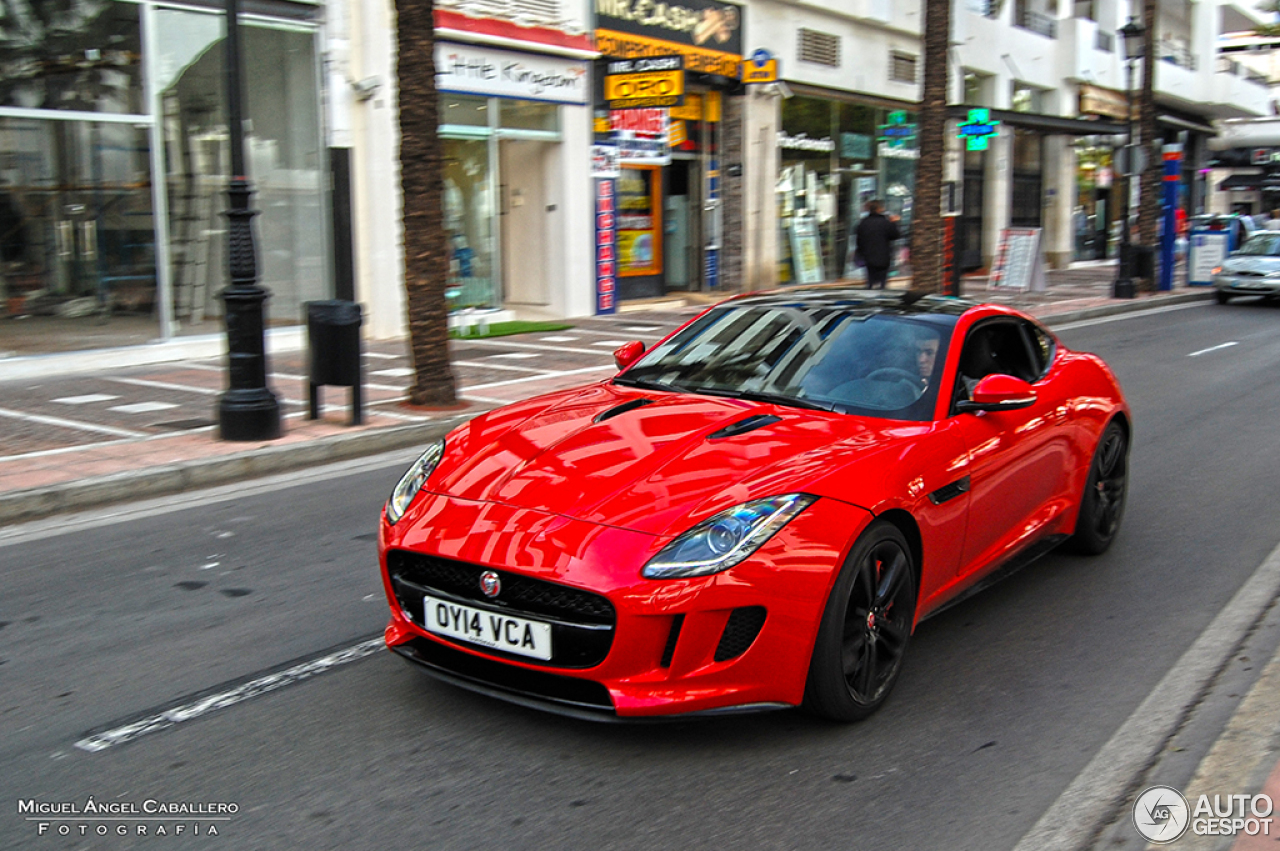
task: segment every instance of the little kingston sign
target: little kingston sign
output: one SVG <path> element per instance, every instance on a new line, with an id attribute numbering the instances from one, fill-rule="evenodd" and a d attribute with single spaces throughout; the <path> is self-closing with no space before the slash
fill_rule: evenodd
<path id="1" fill-rule="evenodd" d="M 965 140 L 967 150 L 974 151 L 987 150 L 990 137 L 998 134 L 999 121 L 990 119 L 989 110 L 981 108 L 969 109 L 968 121 L 959 125 L 959 137 Z"/>

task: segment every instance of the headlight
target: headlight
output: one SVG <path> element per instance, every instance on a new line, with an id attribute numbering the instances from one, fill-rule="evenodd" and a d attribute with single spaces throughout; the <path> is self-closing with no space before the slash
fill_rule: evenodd
<path id="1" fill-rule="evenodd" d="M 432 472 L 438 464 L 444 452 L 444 440 L 438 440 L 430 445 L 406 472 L 394 489 L 385 507 L 386 516 L 389 523 L 394 524 L 401 518 L 413 499 L 421 489 Z"/>
<path id="2" fill-rule="evenodd" d="M 742 562 L 796 516 L 816 500 L 814 496 L 798 493 L 751 501 L 717 514 L 677 538 L 661 550 L 642 570 L 642 577 L 653 579 L 678 578 L 708 575 L 726 570 Z"/>

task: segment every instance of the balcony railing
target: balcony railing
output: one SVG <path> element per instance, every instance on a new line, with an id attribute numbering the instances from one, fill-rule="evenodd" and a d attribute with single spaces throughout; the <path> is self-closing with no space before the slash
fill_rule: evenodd
<path id="1" fill-rule="evenodd" d="M 1025 8 L 1018 10 L 1016 26 L 1036 33 L 1049 38 L 1057 38 L 1057 20 L 1048 15 Z"/>
<path id="2" fill-rule="evenodd" d="M 1259 72 L 1238 61 L 1226 56 L 1217 56 L 1216 70 L 1220 73 L 1225 73 L 1243 78 L 1247 81 L 1268 88 L 1270 84 L 1266 75 Z"/>
<path id="3" fill-rule="evenodd" d="M 1191 71 L 1197 70 L 1197 63 L 1195 55 L 1191 53 L 1190 48 L 1182 43 L 1162 41 L 1158 47 L 1158 55 L 1162 60 Z"/>
<path id="4" fill-rule="evenodd" d="M 975 14 L 994 19 L 999 16 L 1003 0 L 966 0 L 966 6 L 969 11 Z"/>

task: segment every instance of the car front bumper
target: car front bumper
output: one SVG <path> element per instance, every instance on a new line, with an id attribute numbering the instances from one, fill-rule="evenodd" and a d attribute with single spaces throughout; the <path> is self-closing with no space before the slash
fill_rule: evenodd
<path id="1" fill-rule="evenodd" d="M 379 553 L 391 618 L 385 634 L 388 647 L 429 673 L 460 686 L 518 703 L 578 716 L 611 720 L 763 709 L 799 704 L 803 698 L 811 651 L 829 591 L 850 543 L 872 518 L 867 511 L 830 499 L 819 499 L 744 562 L 720 574 L 686 579 L 650 580 L 640 577 L 640 570 L 669 540 L 534 510 L 423 494 L 396 525 L 380 524 Z M 423 586 L 434 596 L 447 596 L 477 610 L 553 622 L 553 644 L 567 648 L 547 662 L 519 657 L 428 631 L 420 600 Z M 468 588 L 484 572 L 496 572 L 504 587 L 520 588 L 521 600 L 488 599 Z M 407 555 L 449 567 L 449 585 L 420 573 L 408 581 L 402 567 Z M 603 626 L 609 631 L 603 652 L 578 652 L 576 636 Z M 547 616 L 544 600 L 566 598 L 583 598 Z M 590 597 L 606 599 L 612 616 L 602 617 Z"/>
<path id="2" fill-rule="evenodd" d="M 1218 275 L 1213 278 L 1213 285 L 1218 292 L 1230 295 L 1280 296 L 1280 278 L 1275 278 L 1256 276 Z"/>

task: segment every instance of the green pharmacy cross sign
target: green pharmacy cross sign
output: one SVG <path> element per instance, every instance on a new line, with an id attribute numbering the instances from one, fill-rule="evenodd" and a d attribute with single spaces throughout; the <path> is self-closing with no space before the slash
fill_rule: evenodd
<path id="1" fill-rule="evenodd" d="M 990 119 L 988 109 L 975 108 L 969 110 L 968 122 L 959 125 L 959 136 L 966 141 L 966 149 L 972 151 L 987 150 L 989 138 L 998 134 L 999 121 Z"/>
<path id="2" fill-rule="evenodd" d="M 889 123 L 878 127 L 880 138 L 885 139 L 892 147 L 901 148 L 909 141 L 916 137 L 916 124 L 907 122 L 907 111 L 895 111 L 888 114 Z"/>

